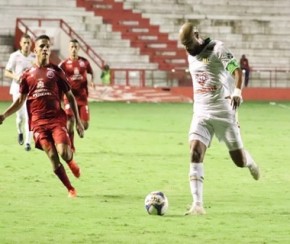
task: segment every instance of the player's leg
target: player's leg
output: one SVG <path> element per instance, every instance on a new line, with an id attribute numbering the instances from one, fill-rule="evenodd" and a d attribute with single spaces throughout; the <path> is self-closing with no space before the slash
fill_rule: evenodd
<path id="1" fill-rule="evenodd" d="M 255 180 L 258 180 L 260 177 L 260 173 L 258 165 L 255 162 L 250 153 L 246 150 L 242 148 L 243 149 L 238 149 L 230 151 L 229 151 L 231 158 L 236 165 L 241 168 L 246 167 L 248 168 L 252 176 Z"/>
<path id="2" fill-rule="evenodd" d="M 203 190 L 204 170 L 204 166 L 203 162 L 205 153 L 207 148 L 210 144 L 212 138 L 213 132 L 208 124 L 207 125 L 208 121 L 201 118 L 193 119 L 191 123 L 189 135 L 190 147 L 190 161 L 189 176 L 189 180 L 190 188 L 193 200 L 192 204 L 189 210 L 184 214 L 189 215 L 198 215 L 205 214 L 205 211 L 203 207 Z"/>
<path id="3" fill-rule="evenodd" d="M 68 135 L 66 127 L 65 127 L 58 126 L 53 129 L 53 133 L 52 136 L 55 143 L 56 147 L 58 153 L 61 157 L 67 164 L 72 172 L 76 178 L 80 178 L 80 169 L 76 162 L 73 159 L 73 151 L 71 147 L 70 140 L 69 136 Z"/>
<path id="4" fill-rule="evenodd" d="M 246 167 L 248 168 L 251 174 L 255 180 L 258 180 L 260 176 L 259 169 L 259 168 L 253 159 L 249 152 L 244 149 L 239 127 L 238 123 L 234 122 L 236 123 L 229 123 L 227 124 L 229 125 L 222 127 L 227 129 L 223 133 L 224 137 L 220 139 L 224 141 L 225 141 L 226 144 L 229 151 L 229 153 L 233 162 L 234 162 L 237 167 L 242 167 L 240 168 Z"/>
<path id="5" fill-rule="evenodd" d="M 83 105 L 78 107 L 79 111 L 80 118 L 84 127 L 84 128 L 86 131 L 89 127 L 89 120 L 90 118 L 89 109 L 88 105 Z"/>
<path id="6" fill-rule="evenodd" d="M 25 149 L 26 151 L 30 151 L 31 149 L 32 131 L 30 131 L 29 122 L 29 121 L 26 105 L 25 103 L 23 106 L 24 107 L 25 115 L 25 123 L 24 121 L 25 125 L 24 127 L 25 129 Z"/>
<path id="7" fill-rule="evenodd" d="M 247 87 L 249 82 L 249 71 L 247 68 L 245 71 L 245 87 Z"/>
<path id="8" fill-rule="evenodd" d="M 22 115 L 21 109 L 16 112 L 16 125 L 18 136 L 18 143 L 21 145 L 23 145 L 24 141 L 24 139 L 22 125 L 23 120 Z M 12 95 L 13 101 L 13 102 L 18 99 L 19 94 L 17 93 L 18 94 L 14 94 Z"/>
<path id="9" fill-rule="evenodd" d="M 69 197 L 73 197 L 76 196 L 76 192 L 69 179 L 66 173 L 65 169 L 61 163 L 52 137 L 50 133 L 42 129 L 37 130 L 36 128 L 35 133 L 37 136 L 35 139 L 35 143 L 37 148 L 43 149 L 44 151 L 47 155 L 52 165 L 53 170 L 54 172 L 63 184 L 67 189 L 69 193 Z"/>
<path id="10" fill-rule="evenodd" d="M 205 214 L 205 211 L 203 207 L 203 188 L 204 172 L 203 161 L 207 146 L 200 141 L 198 140 L 194 140 L 190 142 L 190 148 L 191 160 L 189 170 L 189 180 L 190 188 L 193 200 L 192 204 L 189 210 L 184 214 L 189 215 L 194 215 Z"/>
<path id="11" fill-rule="evenodd" d="M 71 144 L 70 144 L 73 151 L 75 152 L 74 137 L 74 132 L 75 120 L 74 116 L 70 115 L 68 115 L 67 124 L 67 128 Z"/>
<path id="12" fill-rule="evenodd" d="M 70 142 L 72 149 L 75 153 L 74 138 L 74 128 L 75 120 L 73 112 L 67 99 L 64 99 L 64 101 L 65 107 L 64 105 L 66 116 L 67 114 L 67 128 L 71 144 Z"/>

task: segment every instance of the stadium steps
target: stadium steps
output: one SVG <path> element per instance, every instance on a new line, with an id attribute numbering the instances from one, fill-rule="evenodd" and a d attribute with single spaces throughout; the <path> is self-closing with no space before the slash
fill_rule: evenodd
<path id="1" fill-rule="evenodd" d="M 176 95 L 172 93 L 169 89 L 155 88 L 144 88 L 136 87 L 120 86 L 114 85 L 116 86 L 98 86 L 94 89 L 90 87 L 89 94 L 90 101 L 112 101 L 117 102 L 115 101 L 124 102 L 157 102 L 155 103 L 164 102 L 192 102 L 191 98 L 181 95 Z"/>
<path id="2" fill-rule="evenodd" d="M 130 9 L 125 9 L 123 3 L 112 0 L 85 0 L 87 1 L 79 0 L 77 2 L 77 6 L 82 7 L 90 11 L 94 11 L 96 16 L 101 16 L 105 24 L 111 24 L 113 32 L 121 32 L 121 37 L 125 40 L 129 40 L 132 47 L 140 49 L 140 54 L 145 55 L 149 55 L 150 62 L 157 63 L 160 70 L 170 70 L 174 68 L 180 68 L 182 69 L 187 67 L 187 61 L 182 48 L 178 47 L 177 40 L 171 40 L 167 33 L 160 32 L 159 25 L 151 25 L 149 18 L 145 18 L 139 13 L 134 12 Z M 167 53 L 167 56 L 162 54 Z"/>

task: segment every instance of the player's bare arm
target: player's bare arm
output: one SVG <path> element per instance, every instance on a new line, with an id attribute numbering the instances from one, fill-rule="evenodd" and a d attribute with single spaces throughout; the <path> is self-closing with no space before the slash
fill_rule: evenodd
<path id="1" fill-rule="evenodd" d="M 242 99 L 241 89 L 242 85 L 242 72 L 240 68 L 236 68 L 233 73 L 233 75 L 235 79 L 236 83 L 236 87 L 233 94 L 232 95 L 231 106 L 232 104 L 233 109 L 235 109 L 235 110 L 240 106 Z"/>
<path id="2" fill-rule="evenodd" d="M 75 116 L 76 122 L 76 129 L 78 133 L 81 138 L 84 136 L 84 128 L 79 116 L 79 113 L 76 101 L 74 96 L 71 90 L 70 90 L 65 94 L 70 104 L 71 109 L 72 109 Z"/>
<path id="3" fill-rule="evenodd" d="M 20 94 L 17 100 L 16 100 L 8 107 L 4 113 L 0 115 L 0 124 L 2 124 L 2 123 L 6 118 L 14 113 L 20 109 L 24 103 L 26 99 L 27 95 L 28 94 Z"/>
<path id="4" fill-rule="evenodd" d="M 95 88 L 94 75 L 93 74 L 88 74 L 90 75 L 90 79 L 89 80 L 91 81 L 89 82 L 92 88 Z"/>
<path id="5" fill-rule="evenodd" d="M 9 70 L 5 70 L 4 75 L 6 77 L 11 79 L 15 79 L 14 80 L 19 82 L 20 78 L 20 76 L 15 74 L 15 73 Z"/>

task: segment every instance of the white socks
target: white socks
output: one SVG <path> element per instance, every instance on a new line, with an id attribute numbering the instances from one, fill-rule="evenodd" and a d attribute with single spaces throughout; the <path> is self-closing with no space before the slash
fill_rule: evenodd
<path id="1" fill-rule="evenodd" d="M 28 130 L 28 132 L 26 129 L 26 137 L 25 144 L 31 144 L 31 141 L 33 136 L 33 132 Z"/>
<path id="2" fill-rule="evenodd" d="M 190 163 L 189 176 L 189 180 L 191 193 L 193 198 L 193 202 L 194 206 L 199 205 L 197 206 L 202 206 L 203 202 L 203 182 L 204 176 L 203 163 Z"/>
<path id="3" fill-rule="evenodd" d="M 16 116 L 16 126 L 18 134 L 19 134 L 23 133 L 22 128 L 22 119 L 18 116 Z"/>

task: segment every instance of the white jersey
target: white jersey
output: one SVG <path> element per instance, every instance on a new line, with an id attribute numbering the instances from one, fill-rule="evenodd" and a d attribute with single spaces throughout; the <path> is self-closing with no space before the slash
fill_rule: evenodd
<path id="1" fill-rule="evenodd" d="M 16 74 L 16 75 L 20 75 L 22 74 L 24 70 L 31 67 L 34 61 L 35 57 L 36 56 L 32 53 L 31 52 L 28 56 L 24 56 L 21 52 L 20 50 L 13 52 L 10 56 L 7 64 L 5 69 Z M 10 94 L 12 95 L 14 94 L 15 95 L 19 93 L 19 82 L 13 79 L 10 88 Z"/>
<path id="2" fill-rule="evenodd" d="M 221 41 L 206 39 L 207 43 L 201 52 L 197 56 L 188 55 L 189 69 L 192 78 L 194 97 L 194 114 L 198 116 L 228 118 L 232 118 L 235 113 L 230 104 L 230 97 L 235 87 L 235 81 L 231 74 L 226 69 L 226 68 L 230 62 L 236 62 L 231 52 L 225 48 Z"/>

